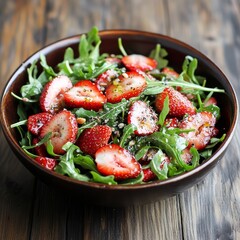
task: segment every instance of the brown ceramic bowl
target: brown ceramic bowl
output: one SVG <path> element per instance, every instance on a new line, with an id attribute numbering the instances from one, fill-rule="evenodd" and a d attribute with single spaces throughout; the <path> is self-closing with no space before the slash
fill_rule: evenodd
<path id="1" fill-rule="evenodd" d="M 170 37 L 154 33 L 128 30 L 112 30 L 99 32 L 102 40 L 101 48 L 101 52 L 120 53 L 118 47 L 117 40 L 120 36 L 124 42 L 124 46 L 128 53 L 139 53 L 147 56 L 158 42 L 168 51 L 168 58 L 171 66 L 177 70 L 181 70 L 182 63 L 186 55 L 190 55 L 197 58 L 199 62 L 198 71 L 199 75 L 207 76 L 208 82 L 208 86 L 215 86 L 225 89 L 226 94 L 216 95 L 220 107 L 222 111 L 222 117 L 219 123 L 227 134 L 224 142 L 219 145 L 212 156 L 205 162 L 192 171 L 183 174 L 164 181 L 156 181 L 148 184 L 138 185 L 116 185 L 112 186 L 95 183 L 81 182 L 45 169 L 24 153 L 18 143 L 18 134 L 16 130 L 10 128 L 10 125 L 18 121 L 16 107 L 16 100 L 11 96 L 11 92 L 17 93 L 22 85 L 26 82 L 27 76 L 27 69 L 33 61 L 38 60 L 40 55 L 40 51 L 45 55 L 49 64 L 54 66 L 62 60 L 65 49 L 69 46 L 76 50 L 79 43 L 79 35 L 67 38 L 56 42 L 47 46 L 34 54 L 25 61 L 21 65 L 13 74 L 7 83 L 3 92 L 1 102 L 1 121 L 4 134 L 10 146 L 18 158 L 33 174 L 53 188 L 64 190 L 66 194 L 80 195 L 80 199 L 88 203 L 98 204 L 108 206 L 118 206 L 148 203 L 164 199 L 177 194 L 200 182 L 215 166 L 223 156 L 233 136 L 237 121 L 238 113 L 238 105 L 236 95 L 230 82 L 218 67 L 209 59 L 197 50 L 186 44 Z"/>

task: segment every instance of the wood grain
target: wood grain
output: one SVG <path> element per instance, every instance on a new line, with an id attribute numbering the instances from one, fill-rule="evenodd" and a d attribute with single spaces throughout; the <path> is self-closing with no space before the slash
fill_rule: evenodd
<path id="1" fill-rule="evenodd" d="M 189 240 L 196 239 L 200 240 L 217 239 L 240 239 L 240 173 L 239 126 L 234 138 L 221 162 L 200 184 L 177 196 L 166 200 L 147 205 L 122 208 L 110 208 L 82 205 L 74 198 L 49 188 L 43 183 L 34 178 L 18 161 L 10 150 L 1 131 L 0 162 L 0 239 L 117 239 L 166 239 L 171 240 L 180 239 Z M 177 1 L 151 0 L 116 1 L 106 0 L 71 0 L 67 1 L 33 0 L 10 0 L 6 1 L 0 0 L 0 54 L 2 60 L 0 66 L 0 87 L 3 88 L 7 80 L 18 65 L 34 52 L 45 45 L 61 38 L 88 31 L 92 26 L 96 26 L 100 29 L 135 29 L 156 32 L 172 36 L 185 42 L 200 50 L 219 66 L 230 79 L 236 91 L 240 96 L 240 86 L 239 82 L 240 70 L 239 66 L 240 58 L 240 0 L 198 0 L 194 1 L 188 0 Z"/>

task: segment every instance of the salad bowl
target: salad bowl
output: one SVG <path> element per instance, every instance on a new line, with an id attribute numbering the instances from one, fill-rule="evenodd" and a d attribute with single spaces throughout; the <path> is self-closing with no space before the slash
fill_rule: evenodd
<path id="1" fill-rule="evenodd" d="M 223 73 L 210 59 L 200 52 L 192 47 L 176 39 L 160 34 L 140 31 L 128 30 L 107 30 L 99 32 L 101 43 L 100 51 L 103 53 L 112 53 L 116 55 L 121 54 L 119 47 L 118 40 L 122 39 L 124 47 L 129 54 L 139 54 L 147 56 L 155 48 L 156 44 L 161 44 L 166 50 L 168 54 L 167 58 L 172 68 L 179 72 L 181 72 L 183 62 L 186 56 L 190 56 L 198 60 L 198 65 L 197 72 L 208 79 L 207 86 L 214 88 L 224 89 L 224 93 L 215 93 L 221 113 L 221 117 L 218 124 L 225 134 L 225 138 L 215 147 L 211 156 L 193 169 L 188 171 L 164 180 L 156 180 L 143 184 L 121 184 L 115 185 L 96 182 L 81 181 L 49 170 L 43 167 L 29 156 L 26 153 L 19 144 L 20 138 L 19 133 L 16 128 L 10 127 L 15 123 L 19 121 L 17 113 L 17 100 L 12 96 L 12 92 L 18 94 L 21 88 L 26 83 L 28 76 L 28 69 L 35 61 L 37 68 L 41 69 L 40 59 L 42 55 L 45 56 L 47 63 L 53 67 L 58 65 L 64 58 L 65 51 L 68 47 L 72 48 L 74 52 L 78 52 L 79 40 L 82 35 L 78 35 L 59 40 L 39 50 L 22 63 L 9 79 L 2 93 L 1 104 L 1 123 L 4 134 L 11 148 L 23 165 L 33 173 L 37 177 L 51 187 L 72 195 L 79 197 L 80 201 L 92 204 L 108 206 L 125 206 L 135 204 L 144 204 L 162 200 L 180 193 L 193 186 L 203 180 L 223 157 L 232 138 L 236 127 L 238 115 L 238 104 L 235 92 L 230 82 Z"/>

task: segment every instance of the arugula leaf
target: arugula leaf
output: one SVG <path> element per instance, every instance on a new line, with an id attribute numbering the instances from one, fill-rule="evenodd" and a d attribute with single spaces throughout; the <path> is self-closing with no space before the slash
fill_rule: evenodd
<path id="1" fill-rule="evenodd" d="M 167 163 L 164 163 L 162 169 L 160 167 L 161 163 L 165 160 L 165 156 L 163 152 L 159 149 L 157 153 L 154 156 L 150 163 L 150 167 L 153 172 L 155 173 L 159 180 L 163 180 L 168 178 L 168 168 Z"/>
<path id="2" fill-rule="evenodd" d="M 141 171 L 141 173 L 135 178 L 131 179 L 127 179 L 121 182 L 121 184 L 126 185 L 140 184 L 143 183 L 144 175 L 143 171 Z"/>
<path id="3" fill-rule="evenodd" d="M 114 180 L 114 176 L 112 175 L 107 176 L 103 176 L 97 173 L 98 172 L 90 171 L 90 174 L 91 172 L 93 178 L 92 180 L 93 182 L 104 183 L 110 185 L 116 185 L 119 184 L 115 181 Z"/>
<path id="4" fill-rule="evenodd" d="M 83 174 L 81 174 L 79 169 L 75 167 L 73 159 L 74 159 L 74 156 L 77 149 L 78 151 L 78 147 L 75 145 L 71 143 L 66 143 L 63 147 L 63 148 L 66 152 L 64 155 L 60 156 L 60 160 L 58 164 L 55 168 L 54 171 L 58 173 L 63 175 L 67 175 L 72 178 L 82 181 L 88 181 L 90 180 L 89 177 Z"/>
<path id="5" fill-rule="evenodd" d="M 160 69 L 161 69 L 167 66 L 168 64 L 168 60 L 164 58 L 168 55 L 168 54 L 166 50 L 163 48 L 162 48 L 160 44 L 156 44 L 156 45 L 155 49 L 152 50 L 149 56 L 151 58 L 155 59 L 157 62 L 158 63 L 157 68 Z"/>
<path id="6" fill-rule="evenodd" d="M 158 124 L 162 126 L 163 126 L 167 115 L 168 115 L 169 111 L 169 98 L 168 96 L 164 99 L 164 103 L 163 108 L 159 116 Z"/>
<path id="7" fill-rule="evenodd" d="M 130 137 L 134 132 L 137 129 L 136 126 L 132 125 L 133 124 L 129 124 L 125 126 L 123 130 L 123 134 L 120 140 L 120 141 L 119 145 L 124 148 L 124 147 L 126 143 L 127 139 L 131 138 Z"/>

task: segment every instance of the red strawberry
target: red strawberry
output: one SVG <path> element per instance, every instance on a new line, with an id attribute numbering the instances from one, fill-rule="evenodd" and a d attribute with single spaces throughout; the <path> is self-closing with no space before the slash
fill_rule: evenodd
<path id="1" fill-rule="evenodd" d="M 35 152 L 38 156 L 47 157 L 48 155 L 46 148 L 44 144 L 43 144 L 39 146 L 37 146 L 34 148 Z M 34 145 L 36 145 L 39 141 L 39 139 L 37 138 L 33 138 L 32 143 Z"/>
<path id="2" fill-rule="evenodd" d="M 135 132 L 136 135 L 140 135 L 142 136 L 151 134 L 159 129 L 157 123 L 158 119 L 157 115 L 153 110 L 152 108 L 148 106 L 145 102 L 141 101 L 135 101 L 130 108 L 128 115 L 128 124 L 132 124 L 136 126 L 137 128 L 137 130 Z"/>
<path id="3" fill-rule="evenodd" d="M 179 123 L 179 122 L 178 118 L 174 117 L 175 118 L 166 118 L 164 122 L 164 126 L 168 128 L 177 128 Z"/>
<path id="4" fill-rule="evenodd" d="M 65 92 L 71 88 L 72 88 L 72 83 L 70 79 L 68 77 L 64 76 L 58 76 L 49 82 L 45 85 L 39 100 L 41 109 L 44 112 L 54 113 L 58 112 L 64 108 L 63 96 Z"/>
<path id="5" fill-rule="evenodd" d="M 189 101 L 186 96 L 185 96 L 173 88 L 171 87 L 167 87 L 160 93 L 156 96 L 155 104 L 157 112 L 158 111 L 162 111 L 164 103 L 165 98 L 168 96 L 169 98 L 169 112 L 168 116 L 175 117 L 182 117 L 186 114 L 195 114 L 196 111 L 194 106 L 193 106 L 192 102 Z"/>
<path id="6" fill-rule="evenodd" d="M 191 115 L 183 119 L 183 121 L 179 123 L 179 128 L 184 129 L 194 129 L 194 131 L 187 133 L 181 133 L 181 136 L 185 138 L 188 142 L 188 147 L 194 146 L 196 149 L 200 150 L 204 149 L 209 142 L 212 136 L 216 133 L 215 129 L 216 119 L 212 113 L 208 112 L 200 112 L 194 115 Z"/>
<path id="7" fill-rule="evenodd" d="M 40 138 L 43 138 L 46 134 L 50 132 L 52 133 L 50 139 L 53 146 L 53 152 L 57 154 L 62 154 L 66 152 L 62 149 L 62 148 L 65 143 L 70 142 L 75 142 L 77 134 L 78 129 L 76 117 L 70 111 L 66 110 L 62 110 L 62 111 L 53 116 L 51 120 L 45 125 L 42 128 L 40 132 Z"/>
<path id="8" fill-rule="evenodd" d="M 89 80 L 82 80 L 75 84 L 73 88 L 72 88 L 64 94 L 64 99 L 66 106 L 67 106 L 71 108 L 79 108 L 81 107 L 90 110 L 94 110 L 96 111 L 100 109 L 106 101 L 106 97 L 101 92 L 94 83 Z"/>
<path id="9" fill-rule="evenodd" d="M 52 170 L 53 170 L 56 165 L 57 165 L 57 161 L 54 159 L 46 157 L 44 157 L 38 156 L 40 157 L 36 157 L 35 160 L 40 164 L 47 169 Z"/>
<path id="10" fill-rule="evenodd" d="M 217 105 L 217 101 L 216 98 L 212 97 L 210 97 L 204 104 L 205 108 L 206 107 L 210 105 Z"/>
<path id="11" fill-rule="evenodd" d="M 131 54 L 133 55 L 124 56 L 122 59 L 123 64 L 125 65 L 127 69 L 131 70 L 136 71 L 137 69 L 143 71 L 149 71 L 155 69 L 157 66 L 157 61 L 154 59 L 141 55 L 135 54 Z"/>
<path id="12" fill-rule="evenodd" d="M 145 89 L 147 85 L 145 78 L 140 74 L 132 71 L 133 72 L 128 72 L 121 75 L 111 83 L 111 85 L 107 87 L 106 91 L 106 95 L 108 102 L 115 103 L 120 102 L 123 98 L 128 99 L 132 98 L 130 97 L 135 97 L 139 95 Z"/>
<path id="13" fill-rule="evenodd" d="M 156 179 L 156 174 L 150 169 L 152 168 L 145 168 L 147 169 L 143 169 L 144 179 L 143 177 L 143 182 L 148 182 Z"/>
<path id="14" fill-rule="evenodd" d="M 99 90 L 103 92 L 111 83 L 113 79 L 117 78 L 118 75 L 117 72 L 112 69 L 110 69 L 105 72 L 99 75 L 97 79 L 96 80 L 96 84 Z"/>
<path id="15" fill-rule="evenodd" d="M 114 144 L 110 144 L 112 145 L 107 145 L 99 149 L 98 150 L 95 155 L 95 161 L 97 165 L 97 168 L 100 173 L 104 175 L 112 175 L 114 176 L 116 180 L 122 180 L 136 177 L 140 174 L 141 170 L 141 166 L 131 154 L 125 149 L 120 147 L 121 146 Z"/>
<path id="16" fill-rule="evenodd" d="M 177 78 L 179 77 L 179 74 L 174 70 L 170 68 L 165 67 L 165 68 L 162 69 L 161 73 L 167 74 L 166 75 L 166 76 L 172 78 L 170 77 Z"/>
<path id="17" fill-rule="evenodd" d="M 109 56 L 111 57 L 107 57 L 105 60 L 106 62 L 119 65 L 121 64 L 121 59 L 118 58 L 113 56 L 114 57 Z"/>
<path id="18" fill-rule="evenodd" d="M 100 148 L 108 144 L 112 131 L 111 127 L 110 127 L 106 125 L 97 125 L 97 126 L 87 129 L 84 130 L 81 134 L 76 143 L 84 153 L 94 156 L 95 152 Z"/>
<path id="19" fill-rule="evenodd" d="M 27 121 L 27 125 L 28 131 L 35 135 L 38 135 L 43 125 L 44 125 L 54 116 L 51 114 L 46 112 L 42 112 L 40 113 L 39 113 L 29 116 Z"/>
<path id="20" fill-rule="evenodd" d="M 189 164 L 191 161 L 193 156 L 192 155 L 190 152 L 189 148 L 185 148 L 182 152 L 181 157 L 185 163 Z"/>

